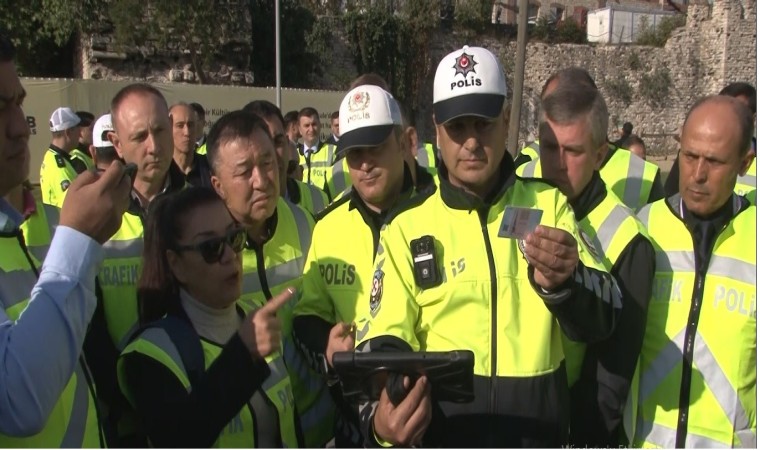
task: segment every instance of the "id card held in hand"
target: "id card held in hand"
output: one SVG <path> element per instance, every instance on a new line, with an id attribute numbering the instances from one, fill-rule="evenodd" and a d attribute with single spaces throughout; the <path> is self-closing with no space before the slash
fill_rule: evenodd
<path id="1" fill-rule="evenodd" d="M 543 211 L 539 209 L 507 206 L 504 212 L 498 235 L 500 237 L 519 239 L 524 239 L 529 233 L 533 232 L 540 223 Z"/>

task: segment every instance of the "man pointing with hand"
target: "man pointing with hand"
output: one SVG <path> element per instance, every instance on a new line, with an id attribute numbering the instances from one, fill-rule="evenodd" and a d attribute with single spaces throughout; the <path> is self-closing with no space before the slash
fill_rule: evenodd
<path id="1" fill-rule="evenodd" d="M 369 445 L 412 445 L 458 447 L 559 447 L 568 441 L 568 391 L 559 326 L 570 338 L 591 343 L 608 336 L 614 328 L 620 305 L 619 287 L 582 242 L 566 198 L 557 189 L 541 181 L 517 178 L 512 158 L 505 150 L 508 119 L 507 87 L 501 63 L 486 49 L 466 46 L 442 58 L 435 75 L 433 108 L 438 145 L 441 151 L 440 189 L 419 201 L 419 205 L 400 213 L 381 233 L 374 270 L 375 285 L 365 313 L 368 326 L 357 333 L 357 351 L 445 351 L 466 349 L 474 352 L 474 401 L 465 405 L 435 400 L 428 379 L 421 377 L 413 384 L 405 377 L 394 377 L 409 394 L 395 407 L 385 391 L 378 402 L 362 406 L 362 427 Z M 535 228 L 524 223 L 540 223 Z"/>

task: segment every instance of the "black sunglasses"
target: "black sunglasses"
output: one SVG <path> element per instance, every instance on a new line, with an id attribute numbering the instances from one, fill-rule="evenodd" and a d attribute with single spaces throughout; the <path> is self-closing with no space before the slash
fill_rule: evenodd
<path id="1" fill-rule="evenodd" d="M 199 252 L 205 262 L 209 264 L 213 264 L 220 261 L 225 251 L 225 246 L 229 246 L 235 253 L 240 253 L 244 249 L 247 238 L 247 233 L 245 229 L 241 228 L 236 228 L 229 231 L 223 236 L 210 238 L 194 244 L 180 246 L 176 246 L 174 250 L 179 252 L 186 251 L 195 251 Z"/>

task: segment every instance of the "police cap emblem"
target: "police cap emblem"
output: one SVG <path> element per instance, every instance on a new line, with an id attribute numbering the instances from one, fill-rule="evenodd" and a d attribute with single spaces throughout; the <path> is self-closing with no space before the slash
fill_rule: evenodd
<path id="1" fill-rule="evenodd" d="M 456 57 L 455 63 L 453 67 L 455 70 L 455 74 L 460 74 L 466 77 L 470 73 L 476 73 L 475 69 L 475 65 L 479 63 L 474 61 L 473 56 L 463 52 L 460 56 Z"/>

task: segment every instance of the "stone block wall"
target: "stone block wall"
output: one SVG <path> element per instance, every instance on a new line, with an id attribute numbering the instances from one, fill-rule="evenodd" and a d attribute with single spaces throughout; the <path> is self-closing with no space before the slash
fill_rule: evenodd
<path id="1" fill-rule="evenodd" d="M 624 122 L 632 122 L 635 134 L 642 134 L 651 155 L 674 154 L 677 150 L 677 143 L 673 137 L 678 131 L 690 106 L 703 95 L 716 94 L 727 84 L 734 81 L 745 81 L 757 86 L 757 71 L 756 0 L 715 0 L 713 5 L 690 4 L 686 26 L 676 31 L 663 48 L 628 45 L 589 45 L 529 43 L 527 47 L 520 132 L 520 143 L 532 140 L 537 134 L 537 122 L 540 90 L 547 78 L 559 69 L 570 66 L 580 66 L 587 69 L 604 95 L 611 116 L 609 134 L 612 139 Z M 456 34 L 442 37 L 431 43 L 431 59 L 437 63 L 444 55 L 466 44 L 484 46 L 501 57 L 510 85 L 514 77 L 515 42 L 505 42 L 491 37 L 475 39 Z M 655 106 L 640 94 L 643 84 L 658 70 L 668 72 L 671 82 L 667 93 L 662 91 L 663 106 Z M 435 139 L 430 107 L 417 114 L 418 131 L 427 139 Z M 620 85 L 630 87 L 633 100 L 628 104 L 618 98 Z M 432 104 L 432 78 L 424 91 L 428 98 L 423 104 Z"/>
<path id="2" fill-rule="evenodd" d="M 532 140 L 536 134 L 540 90 L 546 79 L 559 69 L 574 65 L 586 68 L 594 78 L 606 99 L 611 118 L 609 134 L 613 139 L 618 128 L 628 121 L 634 125 L 634 132 L 643 136 L 651 154 L 672 154 L 678 149 L 672 136 L 677 132 L 689 107 L 701 96 L 716 93 L 729 82 L 742 81 L 757 85 L 756 0 L 714 0 L 712 6 L 696 0 L 689 2 L 687 25 L 675 31 L 664 48 L 629 45 L 553 45 L 531 42 L 527 48 L 520 132 L 520 142 Z M 139 57 L 121 53 L 113 46 L 108 33 L 98 36 L 85 36 L 80 44 L 81 78 L 134 79 L 158 82 L 176 81 L 193 82 L 196 76 L 184 55 L 166 56 L 141 48 Z M 476 37 L 465 34 L 448 32 L 430 40 L 430 76 L 421 90 L 419 104 L 428 105 L 415 113 L 419 133 L 423 139 L 434 142 L 435 133 L 432 121 L 432 85 L 435 66 L 444 55 L 466 44 L 485 46 L 501 58 L 510 84 L 514 77 L 515 42 L 492 35 Z M 314 79 L 314 88 L 344 91 L 356 73 L 350 48 L 337 22 L 333 28 L 336 36 L 334 51 L 323 75 Z M 250 42 L 230 43 L 231 54 L 215 62 L 208 76 L 215 84 L 252 84 L 253 76 L 236 57 L 250 53 L 244 47 Z M 663 106 L 654 105 L 640 94 L 647 78 L 659 71 L 666 71 L 671 81 L 667 90 L 661 93 Z M 632 97 L 629 104 L 621 99 L 620 91 L 627 86 Z M 577 0 L 581 3 L 593 3 L 598 0 Z M 569 5 L 575 0 L 557 0 Z M 283 61 L 283 70 L 287 70 L 288 61 Z"/>

